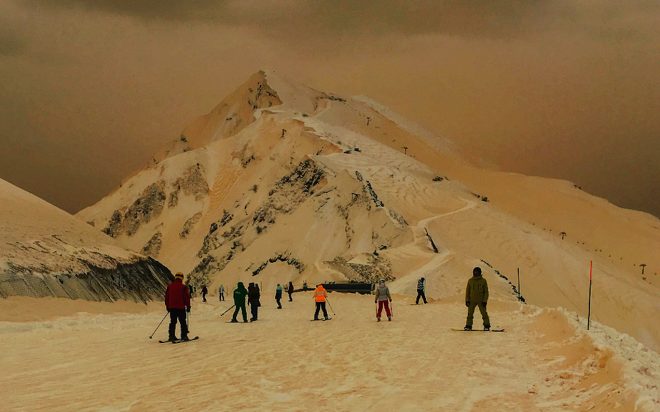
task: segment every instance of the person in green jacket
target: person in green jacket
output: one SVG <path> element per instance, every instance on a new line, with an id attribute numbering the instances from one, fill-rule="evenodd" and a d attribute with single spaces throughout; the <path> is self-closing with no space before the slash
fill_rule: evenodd
<path id="1" fill-rule="evenodd" d="M 244 323 L 247 323 L 246 299 L 248 292 L 243 283 L 244 282 L 238 282 L 237 287 L 234 291 L 233 294 L 235 309 L 231 322 L 233 323 L 237 323 L 237 315 L 241 310 Z"/>
<path id="2" fill-rule="evenodd" d="M 489 317 L 487 313 L 488 289 L 487 281 L 482 276 L 481 268 L 476 266 L 473 270 L 473 277 L 468 281 L 466 291 L 465 303 L 468 309 L 467 319 L 466 323 L 465 330 L 472 330 L 474 312 L 476 307 L 478 307 L 482 315 L 484 330 L 490 330 L 490 324 Z"/>

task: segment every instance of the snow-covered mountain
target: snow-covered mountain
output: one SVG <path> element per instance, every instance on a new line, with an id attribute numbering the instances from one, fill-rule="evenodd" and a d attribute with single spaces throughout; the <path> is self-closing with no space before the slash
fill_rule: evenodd
<path id="1" fill-rule="evenodd" d="M 430 294 L 433 298 L 460 301 L 473 266 L 481 265 L 497 298 L 516 300 L 517 271 L 520 267 L 522 296 L 529 302 L 542 306 L 560 306 L 582 314 L 586 313 L 589 261 L 594 260 L 593 317 L 658 349 L 660 331 L 647 325 L 660 308 L 657 271 L 660 263 L 660 221 L 649 214 L 622 209 L 589 194 L 569 182 L 479 169 L 464 161 L 454 150 L 451 142 L 432 135 L 365 97 L 348 98 L 318 91 L 271 73 L 257 72 L 205 116 L 199 117 L 150 165 L 124 181 L 121 187 L 94 205 L 79 212 L 78 217 L 116 239 L 123 246 L 161 260 L 173 270 L 188 272 L 195 282 L 228 285 L 240 279 L 260 282 L 266 288 L 284 282 L 392 279 L 394 292 L 414 293 L 417 277 L 426 276 Z"/>
<path id="2" fill-rule="evenodd" d="M 0 297 L 17 295 L 41 297 L 46 296 L 100 300 L 130 299 L 140 301 L 161 297 L 169 275 L 169 270 L 155 260 L 129 251 L 119 245 L 115 240 L 92 228 L 69 214 L 7 182 L 0 179 L 0 258 Z"/>

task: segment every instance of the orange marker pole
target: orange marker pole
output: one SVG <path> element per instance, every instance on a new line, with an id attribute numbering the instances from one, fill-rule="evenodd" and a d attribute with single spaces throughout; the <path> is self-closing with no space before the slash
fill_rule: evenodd
<path id="1" fill-rule="evenodd" d="M 587 328 L 589 331 L 590 325 L 590 320 L 591 304 L 592 284 L 592 261 L 590 261 L 589 283 L 589 294 L 588 313 L 588 319 Z"/>

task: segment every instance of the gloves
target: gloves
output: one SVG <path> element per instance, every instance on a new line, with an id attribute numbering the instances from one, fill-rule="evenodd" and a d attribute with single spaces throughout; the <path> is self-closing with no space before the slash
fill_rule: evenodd
<path id="1" fill-rule="evenodd" d="M 378 302 L 376 298 L 374 301 L 376 304 Z"/>
<path id="2" fill-rule="evenodd" d="M 470 303 L 471 302 L 467 301 L 465 303 L 466 307 L 469 307 Z"/>
<path id="3" fill-rule="evenodd" d="M 186 313 L 187 311 L 188 313 L 191 311 L 191 307 L 187 307 L 186 309 Z"/>
<path id="4" fill-rule="evenodd" d="M 171 311 L 171 309 L 170 308 L 166 308 L 167 312 L 170 313 Z"/>
<path id="5" fill-rule="evenodd" d="M 392 301 L 391 297 L 389 300 L 390 304 Z"/>

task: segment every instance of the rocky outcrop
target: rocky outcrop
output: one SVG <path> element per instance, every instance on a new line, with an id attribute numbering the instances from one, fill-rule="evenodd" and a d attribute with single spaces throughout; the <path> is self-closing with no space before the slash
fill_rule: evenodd
<path id="1" fill-rule="evenodd" d="M 302 273 L 305 269 L 305 265 L 296 258 L 291 256 L 288 252 L 284 253 L 280 253 L 276 255 L 261 263 L 257 268 L 252 271 L 252 275 L 255 276 L 265 269 L 270 263 L 283 262 L 287 264 L 296 268 L 299 273 Z"/>
<path id="2" fill-rule="evenodd" d="M 132 203 L 123 214 L 119 209 L 114 212 L 103 232 L 113 237 L 116 237 L 122 234 L 126 234 L 129 236 L 135 234 L 141 225 L 150 221 L 161 213 L 165 205 L 166 195 L 164 190 L 165 186 L 165 182 L 161 180 L 150 185 L 142 192 L 141 196 Z"/>
<path id="3" fill-rule="evenodd" d="M 98 301 L 113 301 L 121 299 L 143 302 L 162 299 L 168 282 L 172 275 L 168 269 L 157 261 L 151 258 L 144 258 L 131 263 L 117 263 L 109 267 L 101 267 L 87 262 L 87 270 L 79 273 L 65 273 L 49 272 L 45 275 L 42 268 L 31 268 L 8 263 L 7 268 L 0 272 L 0 297 L 6 297 L 10 296 L 57 297 Z M 108 256 L 108 260 L 113 259 Z"/>
<path id="4" fill-rule="evenodd" d="M 204 169 L 201 164 L 197 163 L 186 170 L 183 176 L 172 183 L 174 190 L 170 195 L 170 207 L 176 206 L 179 196 L 179 192 L 182 191 L 186 195 L 195 197 L 195 200 L 201 200 L 208 194 L 209 188 Z M 175 197 L 176 201 L 171 200 Z"/>
<path id="5" fill-rule="evenodd" d="M 187 237 L 190 233 L 192 229 L 197 223 L 200 220 L 203 215 L 200 211 L 190 218 L 185 222 L 181 231 L 178 236 L 183 239 Z"/>
<path id="6" fill-rule="evenodd" d="M 373 255 L 368 258 L 367 263 L 355 263 L 346 261 L 344 257 L 337 257 L 331 261 L 324 262 L 332 268 L 340 272 L 351 281 L 356 281 L 374 283 L 381 279 L 388 281 L 395 279 L 393 275 L 389 261 L 377 255 Z"/>
<path id="7" fill-rule="evenodd" d="M 162 244 L 162 234 L 160 231 L 155 233 L 145 245 L 142 249 L 142 254 L 153 257 L 157 257 L 160 251 Z"/>

